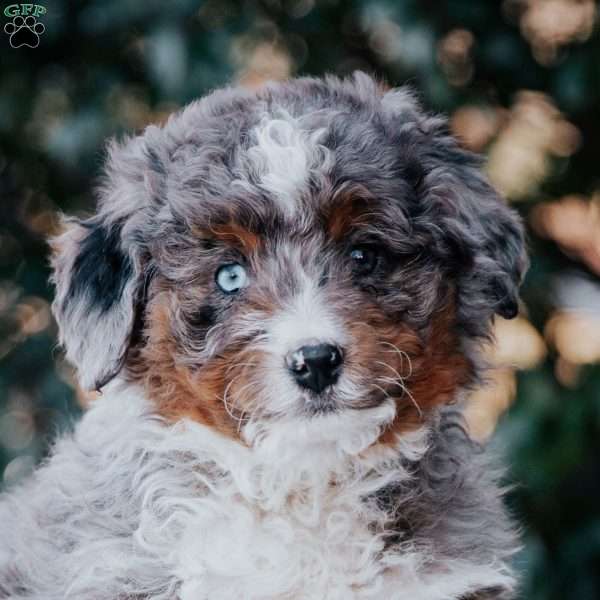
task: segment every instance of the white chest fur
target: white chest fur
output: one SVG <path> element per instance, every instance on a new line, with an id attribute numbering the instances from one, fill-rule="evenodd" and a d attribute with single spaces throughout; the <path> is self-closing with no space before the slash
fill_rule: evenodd
<path id="1" fill-rule="evenodd" d="M 373 501 L 364 500 L 386 485 L 410 477 L 400 458 L 416 460 L 426 451 L 426 430 L 400 438 L 397 447 L 384 452 L 368 450 L 383 424 L 394 415 L 391 406 L 304 423 L 282 423 L 269 429 L 248 425 L 243 432 L 249 446 L 227 439 L 197 423 L 182 423 L 169 428 L 153 417 L 139 392 L 120 390 L 101 399 L 79 424 L 74 437 L 61 440 L 51 461 L 37 473 L 36 478 L 0 503 L 0 530 L 11 551 L 0 558 L 0 589 L 11 589 L 7 573 L 18 573 L 33 599 L 84 598 L 112 600 L 133 595 L 154 600 L 338 600 L 375 598 L 389 600 L 451 600 L 477 588 L 511 584 L 504 565 L 478 564 L 463 559 L 436 561 L 425 546 L 408 541 L 395 551 L 385 550 L 384 534 L 389 516 Z M 32 529 L 22 528 L 29 521 Z"/>

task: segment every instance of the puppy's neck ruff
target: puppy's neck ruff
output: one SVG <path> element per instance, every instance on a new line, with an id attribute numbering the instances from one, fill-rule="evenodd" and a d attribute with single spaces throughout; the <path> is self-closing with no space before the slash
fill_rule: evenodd
<path id="1" fill-rule="evenodd" d="M 503 540 L 489 532 L 484 553 L 469 539 L 470 553 L 444 547 L 446 538 L 430 539 L 426 525 L 412 523 L 403 536 L 391 530 L 401 511 L 408 519 L 426 493 L 417 491 L 418 465 L 426 461 L 432 436 L 426 428 L 401 436 L 395 446 L 373 447 L 383 426 L 395 416 L 391 405 L 298 423 L 289 422 L 268 427 L 251 425 L 242 430 L 247 446 L 191 420 L 167 426 L 137 389 L 113 383 L 80 422 L 73 436 L 60 440 L 50 461 L 26 484 L 0 503 L 0 529 L 9 552 L 0 558 L 0 591 L 7 590 L 10 598 L 93 598 L 97 600 L 134 597 L 158 600 L 304 599 L 334 600 L 367 598 L 445 600 L 483 589 L 510 588 L 512 581 Z M 41 522 L 41 527 L 22 528 L 26 522 Z M 448 529 L 456 537 L 458 520 Z M 449 523 L 439 522 L 434 527 L 442 531 Z M 470 519 L 482 519 L 475 511 Z"/>

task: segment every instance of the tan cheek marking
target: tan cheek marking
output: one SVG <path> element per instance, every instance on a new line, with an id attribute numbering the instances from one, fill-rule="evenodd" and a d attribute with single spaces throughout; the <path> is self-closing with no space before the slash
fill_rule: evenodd
<path id="1" fill-rule="evenodd" d="M 230 437 L 239 439 L 240 419 L 262 407 L 256 403 L 264 397 L 264 371 L 261 367 L 267 359 L 262 352 L 246 348 L 241 344 L 229 348 L 197 369 L 181 364 L 177 357 L 181 353 L 172 329 L 172 311 L 179 301 L 168 289 L 160 292 L 149 306 L 144 342 L 128 356 L 127 371 L 129 378 L 144 386 L 150 399 L 155 403 L 159 414 L 173 422 L 185 417 L 209 426 Z M 263 312 L 275 311 L 275 305 L 264 297 L 247 296 L 246 305 L 249 310 L 254 306 Z"/>
<path id="2" fill-rule="evenodd" d="M 387 386 L 381 384 L 396 401 L 397 407 L 396 417 L 380 438 L 381 443 L 390 444 L 395 441 L 396 434 L 413 430 L 422 425 L 428 414 L 435 407 L 452 402 L 458 389 L 470 382 L 473 375 L 473 366 L 460 350 L 458 336 L 453 330 L 455 319 L 454 307 L 449 305 L 439 310 L 433 317 L 427 342 L 423 343 L 416 332 L 407 326 L 391 322 L 377 309 L 373 308 L 364 312 L 363 319 L 372 331 L 357 329 L 353 332 L 361 355 L 361 364 L 369 365 L 371 381 L 377 382 L 377 377 L 395 377 L 394 371 L 406 377 L 403 382 L 408 391 L 403 393 L 400 385 L 392 384 Z M 407 358 L 394 351 L 394 346 L 410 357 L 410 371 Z M 374 341 L 373 330 L 378 340 Z"/>
<path id="3" fill-rule="evenodd" d="M 428 339 L 417 356 L 411 357 L 413 371 L 411 376 L 406 382 L 407 387 L 419 408 L 414 405 L 410 398 L 402 398 L 398 405 L 398 412 L 394 421 L 381 441 L 393 441 L 395 434 L 414 429 L 422 424 L 428 413 L 435 407 L 450 403 L 455 400 L 456 392 L 471 381 L 473 376 L 473 366 L 461 351 L 458 336 L 453 330 L 455 319 L 454 306 L 450 305 L 440 310 L 433 318 Z"/>
<path id="4" fill-rule="evenodd" d="M 149 308 L 146 330 L 146 342 L 134 355 L 128 363 L 128 373 L 130 378 L 144 386 L 150 399 L 155 403 L 158 413 L 173 422 L 185 417 L 209 426 L 230 437 L 238 438 L 238 421 L 229 415 L 222 400 L 226 384 L 227 367 L 237 358 L 231 355 L 221 357 L 204 370 L 195 371 L 177 361 L 177 347 L 172 331 L 170 313 L 167 294 L 163 294 Z"/>

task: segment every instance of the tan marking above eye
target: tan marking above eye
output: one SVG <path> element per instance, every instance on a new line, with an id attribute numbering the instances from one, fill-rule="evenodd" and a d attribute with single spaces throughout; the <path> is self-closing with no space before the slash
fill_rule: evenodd
<path id="1" fill-rule="evenodd" d="M 263 246 L 263 239 L 257 234 L 251 231 L 239 224 L 232 221 L 226 224 L 211 225 L 210 227 L 200 229 L 196 232 L 203 240 L 212 241 L 219 241 L 230 246 L 237 248 L 247 254 L 257 251 Z"/>
<path id="2" fill-rule="evenodd" d="M 342 187 L 335 192 L 327 206 L 324 216 L 327 230 L 334 241 L 341 241 L 357 223 L 364 222 L 365 217 L 369 210 L 369 204 L 373 199 L 367 190 L 362 186 L 355 184 L 349 184 Z"/>

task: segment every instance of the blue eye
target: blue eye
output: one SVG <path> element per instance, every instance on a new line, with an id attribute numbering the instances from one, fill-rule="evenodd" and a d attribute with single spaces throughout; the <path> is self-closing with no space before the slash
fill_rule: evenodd
<path id="1" fill-rule="evenodd" d="M 243 266 L 237 263 L 225 265 L 217 270 L 215 277 L 218 286 L 224 293 L 231 294 L 238 292 L 243 287 L 247 286 L 248 279 L 246 271 Z"/>

